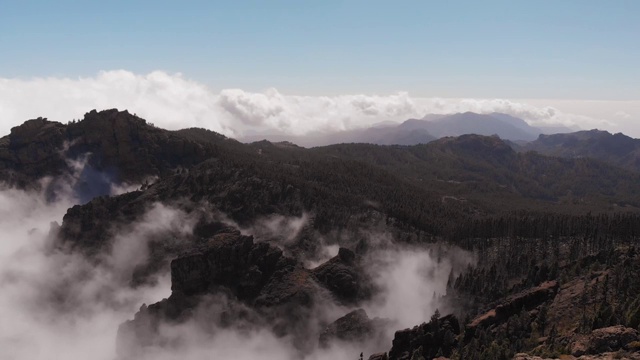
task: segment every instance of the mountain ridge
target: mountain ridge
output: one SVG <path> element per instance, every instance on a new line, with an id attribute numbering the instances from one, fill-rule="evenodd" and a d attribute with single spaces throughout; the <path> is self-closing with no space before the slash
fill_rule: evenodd
<path id="1" fill-rule="evenodd" d="M 451 136 L 457 136 L 473 133 L 486 136 L 497 135 L 506 140 L 517 141 L 534 141 L 544 130 L 530 126 L 526 121 L 513 116 L 501 113 L 482 114 L 470 112 L 451 114 L 428 114 L 420 119 L 408 119 L 400 123 L 386 122 L 382 124 L 385 126 L 374 125 L 357 129 L 325 133 L 317 132 L 299 136 L 292 136 L 284 134 L 270 134 L 245 136 L 239 140 L 249 143 L 265 139 L 276 142 L 283 141 L 289 141 L 305 147 L 325 146 L 341 143 L 368 143 L 382 145 L 415 145 L 429 142 L 442 137 Z M 559 131 L 566 131 L 570 129 L 555 128 Z"/>
<path id="2" fill-rule="evenodd" d="M 140 309 L 118 332 L 119 359 L 135 359 L 149 347 L 168 348 L 185 340 L 178 330 L 176 339 L 158 330 L 158 326 L 179 326 L 192 321 L 203 329 L 254 326 L 290 340 L 299 353 L 313 352 L 318 342 L 353 341 L 363 347 L 368 336 L 383 336 L 371 349 L 389 351 L 371 359 L 449 356 L 453 358 L 509 358 L 522 351 L 541 356 L 600 354 L 610 350 L 635 353 L 640 315 L 637 241 L 640 233 L 640 174 L 596 159 L 547 156 L 533 151 L 519 151 L 498 136 L 468 134 L 443 138 L 419 145 L 341 144 L 307 149 L 291 143 L 255 142 L 247 145 L 203 129 L 168 131 L 157 128 L 125 111 L 90 111 L 81 122 L 65 125 L 40 119 L 30 120 L 0 139 L 1 178 L 27 188 L 39 172 L 52 177 L 70 170 L 69 160 L 87 159 L 84 165 L 101 172 L 119 168 L 108 181 L 141 181 L 143 187 L 120 195 L 100 194 L 68 209 L 61 224 L 50 229 L 51 252 L 73 252 L 97 267 L 106 261 L 104 255 L 113 249 L 117 230 L 143 221 L 150 210 L 165 205 L 189 219 L 192 229 L 184 234 L 171 230 L 152 232 L 145 242 L 149 255 L 141 259 L 122 282 L 133 288 L 151 283 L 158 274 L 171 275 L 172 295 Z M 436 265 L 469 250 L 478 261 L 450 266 L 445 294 L 425 294 L 452 314 L 416 319 L 415 327 L 399 330 L 387 319 L 371 318 L 363 311 L 337 307 L 337 313 L 316 315 L 317 303 L 360 307 L 379 290 L 370 279 L 376 272 L 362 264 L 380 254 L 403 252 L 414 254 L 425 250 Z M 317 263 L 328 245 L 339 247 L 338 254 Z M 55 300 L 65 304 L 73 294 L 57 288 Z M 300 223 L 292 233 L 277 223 L 292 221 Z M 610 139 L 616 135 L 596 133 L 579 136 Z M 616 346 L 586 346 L 602 339 Z M 390 262 L 372 262 L 376 271 Z M 305 267 L 310 262 L 323 265 Z"/>

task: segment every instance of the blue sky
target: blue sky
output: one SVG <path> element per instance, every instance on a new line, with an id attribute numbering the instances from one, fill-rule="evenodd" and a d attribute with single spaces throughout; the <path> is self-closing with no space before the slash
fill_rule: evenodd
<path id="1" fill-rule="evenodd" d="M 34 1 L 0 0 L 0 78 L 63 77 L 75 78 L 94 75 L 101 70 L 123 69 L 142 74 L 157 70 L 181 73 L 214 89 L 237 88 L 253 91 L 274 87 L 286 94 L 325 95 L 352 93 L 386 94 L 404 90 L 415 96 L 623 100 L 640 100 L 640 1 L 365 1 Z"/>

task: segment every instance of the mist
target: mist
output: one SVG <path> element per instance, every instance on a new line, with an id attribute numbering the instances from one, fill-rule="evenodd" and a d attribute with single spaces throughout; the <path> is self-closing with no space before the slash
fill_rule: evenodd
<path id="1" fill-rule="evenodd" d="M 150 246 L 157 240 L 179 242 L 191 236 L 198 217 L 169 205 L 155 202 L 130 224 L 113 224 L 107 251 L 94 258 L 56 246 L 55 230 L 69 207 L 81 202 L 73 187 L 86 162 L 73 163 L 72 174 L 56 179 L 43 179 L 39 190 L 21 190 L 4 186 L 0 191 L 0 230 L 4 236 L 0 245 L 0 340 L 0 357 L 4 359 L 118 359 L 116 341 L 119 326 L 134 315 L 141 307 L 158 302 L 171 294 L 169 269 L 162 269 L 144 282 L 134 286 L 131 281 L 136 269 L 148 263 Z M 365 355 L 389 350 L 395 331 L 427 321 L 437 308 L 444 314 L 449 308 L 441 300 L 450 273 L 460 271 L 474 260 L 472 255 L 459 250 L 452 251 L 434 247 L 411 247 L 396 243 L 391 234 L 377 230 L 360 234 L 369 242 L 370 250 L 361 257 L 362 266 L 370 276 L 376 289 L 371 298 L 355 305 L 347 305 L 334 300 L 327 291 L 320 291 L 314 305 L 309 311 L 304 330 L 297 339 L 276 334 L 268 323 L 246 305 L 220 294 L 210 296 L 197 307 L 195 320 L 177 324 L 163 323 L 159 333 L 173 345 L 148 347 L 136 358 L 147 359 L 201 359 L 205 358 L 266 359 L 356 359 L 362 351 Z M 364 308 L 370 319 L 378 318 L 384 324 L 379 337 L 360 342 L 333 341 L 322 347 L 317 338 L 328 324 L 358 308 Z M 305 213 L 299 217 L 287 217 L 276 214 L 256 220 L 251 226 L 240 229 L 243 233 L 255 236 L 256 241 L 267 241 L 284 248 L 293 244 L 308 227 L 312 214 Z M 340 239 L 323 237 L 311 232 L 312 240 L 318 243 L 318 250 L 300 259 L 308 269 L 317 266 L 337 255 Z M 210 213 L 211 217 L 238 227 L 223 214 L 203 205 L 199 209 Z M 111 184 L 112 195 L 124 192 L 136 186 Z M 57 183 L 55 197 L 46 192 L 50 183 Z"/>
<path id="2" fill-rule="evenodd" d="M 116 235 L 112 251 L 104 255 L 105 261 L 97 264 L 76 253 L 65 252 L 54 248 L 50 230 L 54 221 L 60 223 L 67 209 L 80 201 L 73 195 L 71 183 L 59 188 L 54 201 L 44 191 L 27 191 L 4 187 L 0 191 L 0 232 L 4 235 L 0 247 L 0 355 L 4 359 L 114 359 L 116 331 L 119 325 L 145 302 L 151 303 L 170 294 L 170 282 L 168 274 L 155 278 L 153 283 L 133 288 L 127 286 L 131 269 L 145 258 L 145 238 L 150 234 L 177 225 L 186 226 L 179 212 L 159 206 L 152 208 L 146 217 Z"/>
<path id="3" fill-rule="evenodd" d="M 428 322 L 437 309 L 444 315 L 454 310 L 442 297 L 446 295 L 448 278 L 461 273 L 468 265 L 476 263 L 473 255 L 461 249 L 436 245 L 420 247 L 396 244 L 389 233 L 370 233 L 368 238 L 374 247 L 360 259 L 366 271 L 373 279 L 376 290 L 370 299 L 354 305 L 346 305 L 339 302 L 326 292 L 320 291 L 308 313 L 305 325 L 298 333 L 282 337 L 273 332 L 272 325 L 253 309 L 222 293 L 205 297 L 187 322 L 161 322 L 155 341 L 163 345 L 148 346 L 128 359 L 202 359 L 206 358 L 263 359 L 303 359 L 308 360 L 341 359 L 357 359 L 361 352 L 365 358 L 374 353 L 385 352 L 391 348 L 394 333 L 399 330 Z M 370 319 L 375 319 L 382 327 L 368 339 L 349 342 L 335 339 L 324 345 L 318 343 L 319 334 L 332 322 L 358 308 L 364 309 Z M 285 229 L 300 222 L 300 217 L 278 217 L 270 219 Z M 324 258 L 339 245 L 325 245 L 317 256 Z M 257 228 L 262 230 L 265 219 L 261 219 Z M 317 263 L 306 263 L 307 267 L 317 266 Z"/>

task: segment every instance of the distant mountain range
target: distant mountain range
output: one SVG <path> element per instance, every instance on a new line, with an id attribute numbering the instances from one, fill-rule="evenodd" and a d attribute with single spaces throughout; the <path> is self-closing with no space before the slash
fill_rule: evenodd
<path id="1" fill-rule="evenodd" d="M 567 158 L 592 158 L 607 162 L 607 163 L 628 169 L 638 171 L 640 170 L 640 140 L 632 138 L 621 133 L 613 134 L 606 131 L 594 130 L 582 131 L 564 134 L 542 135 L 536 140 L 520 146 L 515 146 L 516 150 L 523 151 L 535 151 L 545 155 Z"/>
<path id="2" fill-rule="evenodd" d="M 503 139 L 518 142 L 526 142 L 535 140 L 541 134 L 571 132 L 571 129 L 564 127 L 555 127 L 539 128 L 531 126 L 522 119 L 501 113 L 481 114 L 469 112 L 448 115 L 436 114 L 430 114 L 420 119 L 410 119 L 398 124 L 385 122 L 371 127 L 332 133 L 313 133 L 301 136 L 293 136 L 281 134 L 261 134 L 249 136 L 239 140 L 246 142 L 252 142 L 264 139 L 275 142 L 288 141 L 306 147 L 322 146 L 343 143 L 367 143 L 381 145 L 414 145 L 429 142 L 439 138 L 450 136 L 458 136 L 466 134 L 473 134 L 489 136 L 496 135 Z"/>

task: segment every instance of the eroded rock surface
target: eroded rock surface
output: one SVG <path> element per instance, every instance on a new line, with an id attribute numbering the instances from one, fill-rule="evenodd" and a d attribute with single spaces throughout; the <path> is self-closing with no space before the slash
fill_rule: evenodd
<path id="1" fill-rule="evenodd" d="M 594 330 L 589 335 L 575 335 L 571 343 L 570 349 L 573 356 L 592 355 L 621 350 L 630 350 L 630 343 L 639 341 L 639 335 L 637 330 L 621 326 L 613 326 Z"/>
<path id="2" fill-rule="evenodd" d="M 170 297 L 152 305 L 142 307 L 133 320 L 128 321 L 121 325 L 118 335 L 118 351 L 122 358 L 132 358 L 146 347 L 167 345 L 176 341 L 164 337 L 161 332 L 162 324 L 174 325 L 194 322 L 203 327 L 236 327 L 242 324 L 247 326 L 268 327 L 278 336 L 292 336 L 296 345 L 309 346 L 304 344 L 310 342 L 309 337 L 313 332 L 314 307 L 321 298 L 331 302 L 327 290 L 318 282 L 315 275 L 295 260 L 287 256 L 276 246 L 262 242 L 255 243 L 252 237 L 241 235 L 238 231 L 217 234 L 197 248 L 181 255 L 171 262 L 172 293 Z M 378 319 L 370 320 L 363 311 L 349 314 L 328 327 L 323 336 L 326 341 L 335 338 L 343 340 L 360 339 L 369 336 L 375 336 L 379 323 Z M 211 320 L 202 325 L 202 318 Z"/>
<path id="3" fill-rule="evenodd" d="M 322 346 L 326 346 L 332 341 L 360 342 L 382 340 L 384 337 L 384 328 L 386 321 L 378 318 L 370 319 L 364 309 L 357 309 L 347 314 L 330 324 L 320 335 L 319 341 Z"/>
<path id="4" fill-rule="evenodd" d="M 531 310 L 553 297 L 556 293 L 558 289 L 558 283 L 555 281 L 547 281 L 534 288 L 528 289 L 512 296 L 508 297 L 503 303 L 472 320 L 466 327 L 465 337 L 469 338 L 474 335 L 476 329 L 479 327 L 485 328 L 501 322 L 518 313 L 523 309 L 527 310 Z"/>
<path id="5" fill-rule="evenodd" d="M 457 343 L 457 338 L 461 330 L 460 325 L 456 317 L 452 315 L 448 315 L 437 319 L 433 319 L 428 323 L 424 323 L 413 328 L 397 331 L 393 340 L 393 344 L 388 356 L 390 360 L 407 360 L 421 357 L 431 359 L 441 355 L 450 356 Z"/>

